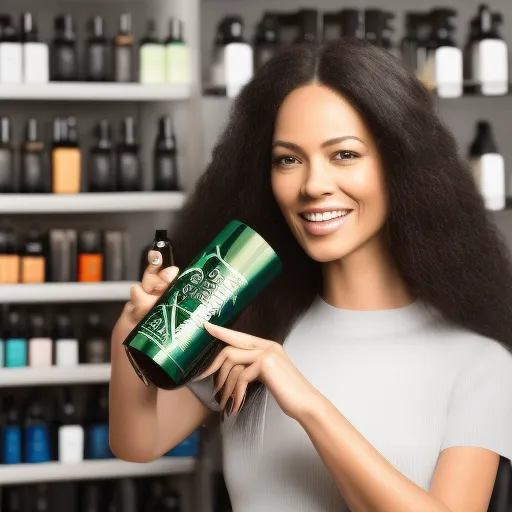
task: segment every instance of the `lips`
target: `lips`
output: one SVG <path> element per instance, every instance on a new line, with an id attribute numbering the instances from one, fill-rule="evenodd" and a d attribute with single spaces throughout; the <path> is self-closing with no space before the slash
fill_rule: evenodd
<path id="1" fill-rule="evenodd" d="M 335 209 L 337 210 L 315 211 L 311 210 L 300 214 L 303 219 L 312 222 L 322 222 L 346 216 L 353 210 L 350 209 Z"/>
<path id="2" fill-rule="evenodd" d="M 331 234 L 341 228 L 344 223 L 351 218 L 352 209 L 343 209 L 341 210 L 331 210 L 320 212 L 309 211 L 299 214 L 303 225 L 310 234 L 318 236 Z"/>

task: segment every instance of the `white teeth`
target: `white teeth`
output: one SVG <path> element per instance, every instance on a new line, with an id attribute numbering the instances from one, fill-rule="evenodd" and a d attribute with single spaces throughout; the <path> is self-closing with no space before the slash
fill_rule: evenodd
<path id="1" fill-rule="evenodd" d="M 344 216 L 350 213 L 351 210 L 343 209 L 345 210 L 340 210 L 328 212 L 320 213 L 308 213 L 302 214 L 303 218 L 309 221 L 314 222 L 318 222 L 327 221 L 336 218 Z"/>

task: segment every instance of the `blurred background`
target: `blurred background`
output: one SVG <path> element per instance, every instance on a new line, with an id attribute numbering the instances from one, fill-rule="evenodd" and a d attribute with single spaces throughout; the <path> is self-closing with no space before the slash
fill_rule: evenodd
<path id="1" fill-rule="evenodd" d="M 145 255 L 156 229 L 166 229 L 170 238 L 181 207 L 207 163 L 213 146 L 226 121 L 234 97 L 260 66 L 290 43 L 332 40 L 345 36 L 364 38 L 401 58 L 432 92 L 441 115 L 456 137 L 461 152 L 469 160 L 491 216 L 508 241 L 512 240 L 512 215 L 508 208 L 512 187 L 507 164 L 512 160 L 509 73 L 512 15 L 511 0 L 493 0 L 486 5 L 473 0 L 297 1 L 293 0 L 0 0 L 0 512 L 229 512 L 230 506 L 223 480 L 218 424 L 203 428 L 159 460 L 146 464 L 131 464 L 113 458 L 108 446 L 108 390 L 111 329 L 145 263 Z"/>

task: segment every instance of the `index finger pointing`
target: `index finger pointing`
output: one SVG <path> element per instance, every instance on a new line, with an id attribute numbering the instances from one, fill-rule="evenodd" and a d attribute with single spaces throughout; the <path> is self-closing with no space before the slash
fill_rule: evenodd
<path id="1" fill-rule="evenodd" d="M 204 324 L 205 329 L 214 337 L 230 345 L 238 348 L 250 350 L 261 349 L 268 343 L 268 341 L 258 337 L 216 325 L 206 321 Z"/>

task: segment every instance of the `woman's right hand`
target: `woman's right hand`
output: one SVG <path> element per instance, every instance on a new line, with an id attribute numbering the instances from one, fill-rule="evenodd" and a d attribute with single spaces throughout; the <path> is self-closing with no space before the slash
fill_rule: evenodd
<path id="1" fill-rule="evenodd" d="M 160 253 L 156 251 L 148 251 L 148 266 L 145 271 L 141 282 L 132 286 L 130 292 L 130 300 L 126 305 L 124 309 L 123 314 L 131 324 L 137 324 L 152 307 L 176 277 L 179 270 L 176 266 L 161 269 L 162 258 Z"/>

